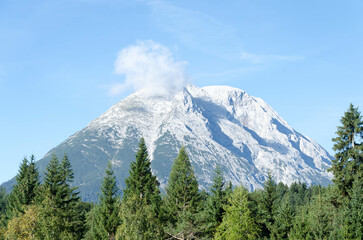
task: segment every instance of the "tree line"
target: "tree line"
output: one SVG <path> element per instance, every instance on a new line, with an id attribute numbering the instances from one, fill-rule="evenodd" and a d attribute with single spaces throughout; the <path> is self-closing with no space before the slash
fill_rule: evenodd
<path id="1" fill-rule="evenodd" d="M 333 184 L 325 187 L 319 185 L 309 186 L 305 183 L 297 182 L 288 186 L 282 183 L 276 183 L 270 172 L 262 189 L 250 192 L 242 186 L 232 187 L 231 183 L 226 182 L 220 167 L 216 166 L 213 183 L 208 191 L 199 189 L 197 180 L 185 148 L 181 148 L 178 155 L 174 160 L 167 184 L 165 188 L 165 193 L 161 193 L 158 180 L 151 170 L 151 165 L 144 139 L 140 140 L 135 159 L 130 165 L 129 175 L 125 180 L 126 186 L 121 196 L 111 163 L 106 167 L 98 203 L 90 203 L 82 202 L 76 187 L 72 187 L 73 171 L 66 155 L 60 160 L 54 155 L 47 167 L 42 184 L 32 155 L 29 161 L 26 157 L 21 164 L 16 179 L 16 184 L 8 195 L 2 187 L 0 190 L 0 239 L 128 239 L 132 240 L 145 239 L 262 239 L 363 239 L 363 188 L 362 171 L 363 151 L 363 122 L 359 110 L 351 104 L 340 121 L 342 125 L 338 127 L 337 135 L 333 140 L 336 153 L 330 170 L 333 174 Z"/>

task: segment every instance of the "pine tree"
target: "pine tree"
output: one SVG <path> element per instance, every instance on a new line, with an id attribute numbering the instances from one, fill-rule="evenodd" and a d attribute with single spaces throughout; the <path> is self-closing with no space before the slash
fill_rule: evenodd
<path id="1" fill-rule="evenodd" d="M 258 236 L 259 229 L 257 224 L 252 216 L 252 212 L 249 208 L 248 191 L 241 186 L 236 188 L 235 188 L 228 201 L 230 203 L 225 206 L 225 214 L 221 223 L 217 230 L 215 237 L 216 240 L 229 240 L 252 239 L 256 239 Z"/>
<path id="2" fill-rule="evenodd" d="M 333 181 L 338 187 L 341 193 L 344 197 L 349 197 L 349 193 L 352 188 L 354 178 L 359 168 L 363 168 L 361 167 L 363 160 L 363 146 L 362 142 L 363 136 L 363 122 L 360 113 L 351 103 L 349 109 L 345 113 L 341 120 L 342 126 L 338 126 L 337 135 L 339 135 L 331 140 L 335 143 L 333 147 L 334 151 L 336 151 L 335 158 L 332 162 L 332 167 L 328 170 L 333 172 L 334 176 Z"/>
<path id="3" fill-rule="evenodd" d="M 268 179 L 265 181 L 264 185 L 264 189 L 262 193 L 262 198 L 260 204 L 260 212 L 261 218 L 260 220 L 262 224 L 261 228 L 262 232 L 261 231 L 262 236 L 268 237 L 271 233 L 274 223 L 274 219 L 276 207 L 276 203 L 275 202 L 277 198 L 277 186 L 275 182 L 272 177 L 271 173 L 269 171 L 268 175 Z"/>
<path id="4" fill-rule="evenodd" d="M 24 158 L 20 166 L 19 172 L 16 177 L 17 184 L 14 186 L 12 191 L 9 196 L 9 205 L 7 213 L 9 219 L 15 216 L 18 216 L 24 213 L 27 206 L 31 204 L 35 200 L 40 183 L 39 178 L 39 174 L 35 166 L 34 156 L 32 154 L 30 163 L 27 158 Z"/>
<path id="5" fill-rule="evenodd" d="M 4 187 L 0 186 L 0 233 L 2 227 L 5 227 L 6 223 L 5 224 L 6 213 L 8 202 L 8 195 Z M 1 236 L 0 238 L 1 240 Z"/>
<path id="6" fill-rule="evenodd" d="M 72 188 L 70 185 L 73 179 L 73 173 L 68 159 L 65 155 L 61 163 L 60 163 L 55 155 L 54 155 L 47 167 L 47 171 L 45 173 L 43 188 L 43 200 L 41 204 L 41 210 L 39 214 L 40 234 L 42 239 L 81 239 L 84 229 L 84 213 L 80 209 L 80 199 L 78 196 L 78 192 L 76 192 L 76 188 Z"/>
<path id="7" fill-rule="evenodd" d="M 184 147 L 182 146 L 177 157 L 174 161 L 170 174 L 166 190 L 166 195 L 164 200 L 168 223 L 166 229 L 166 233 L 172 237 L 176 237 L 182 239 L 192 239 L 196 237 L 197 233 L 197 227 L 195 223 L 196 216 L 199 204 L 200 197 L 198 189 L 198 183 L 194 173 L 194 171 L 188 156 Z"/>
<path id="8" fill-rule="evenodd" d="M 152 173 L 151 168 L 151 163 L 148 157 L 148 154 L 144 139 L 141 138 L 135 161 L 130 164 L 129 177 L 125 179 L 126 187 L 123 198 L 122 205 L 122 211 L 121 215 L 122 219 L 122 225 L 118 231 L 118 235 L 122 236 L 126 239 L 158 239 L 162 238 L 163 234 L 161 220 L 161 214 L 160 210 L 161 200 L 158 180 L 156 178 Z"/>
<path id="9" fill-rule="evenodd" d="M 293 223 L 294 217 L 295 214 L 291 205 L 287 199 L 285 199 L 285 200 L 281 202 L 279 207 L 276 212 L 272 232 L 273 236 L 277 238 L 278 239 L 287 239 L 291 228 L 293 227 Z"/>
<path id="10" fill-rule="evenodd" d="M 160 204 L 161 200 L 159 186 L 159 182 L 153 174 L 151 170 L 151 163 L 149 159 L 147 150 L 145 142 L 143 138 L 140 138 L 139 148 L 136 154 L 136 160 L 130 164 L 129 177 L 125 179 L 126 187 L 123 198 L 126 199 L 131 195 L 136 195 L 141 198 L 145 198 L 148 204 Z"/>
<path id="11" fill-rule="evenodd" d="M 207 197 L 205 207 L 202 213 L 202 219 L 204 227 L 203 231 L 205 235 L 211 238 L 214 234 L 217 228 L 222 221 L 223 215 L 225 211 L 223 207 L 227 204 L 229 195 L 232 191 L 231 185 L 225 186 L 225 180 L 223 176 L 222 171 L 219 165 L 216 168 L 212 186 L 210 190 L 212 194 Z"/>
<path id="12" fill-rule="evenodd" d="M 38 190 L 40 185 L 40 178 L 39 173 L 36 167 L 35 163 L 35 159 L 34 155 L 32 155 L 28 166 L 27 179 L 27 185 L 25 195 L 26 193 L 26 205 L 29 205 L 33 203 L 33 201 L 36 201 L 36 198 L 38 194 Z"/>
<path id="13" fill-rule="evenodd" d="M 332 218 L 333 212 L 334 210 L 329 206 L 328 202 L 324 201 L 324 196 L 322 192 L 320 191 L 312 200 L 312 202 L 309 211 L 309 220 L 310 230 L 315 240 L 316 239 L 327 239 L 329 235 L 332 231 Z"/>
<path id="14" fill-rule="evenodd" d="M 118 227 L 120 224 L 120 219 L 118 215 L 120 211 L 119 192 L 114 174 L 111 163 L 109 162 L 105 171 L 105 175 L 102 184 L 101 189 L 101 193 L 99 196 L 99 200 L 100 204 L 92 209 L 88 216 L 88 221 L 89 229 L 86 235 L 86 239 L 95 239 L 100 240 L 107 239 L 111 240 L 115 239 L 115 235 Z"/>
<path id="15" fill-rule="evenodd" d="M 356 177 L 353 183 L 353 187 L 351 193 L 351 197 L 350 201 L 345 201 L 347 202 L 343 205 L 344 215 L 344 229 L 343 234 L 345 239 L 363 239 L 363 204 L 362 206 L 363 200 L 363 181 L 362 176 L 356 176 Z"/>
<path id="16" fill-rule="evenodd" d="M 308 206 L 302 206 L 297 212 L 297 213 L 294 218 L 293 223 L 292 229 L 290 231 L 289 236 L 288 234 L 289 239 L 299 240 L 312 239 L 314 238 L 311 235 L 311 226 L 309 225 L 308 218 Z"/>

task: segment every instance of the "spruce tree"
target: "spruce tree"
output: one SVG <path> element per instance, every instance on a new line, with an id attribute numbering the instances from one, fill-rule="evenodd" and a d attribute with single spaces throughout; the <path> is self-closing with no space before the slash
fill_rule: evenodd
<path id="1" fill-rule="evenodd" d="M 39 174 L 35 165 L 34 155 L 31 156 L 31 161 L 29 162 L 27 158 L 24 158 L 20 166 L 19 171 L 16 177 L 17 184 L 13 188 L 12 192 L 10 193 L 9 200 L 9 205 L 7 213 L 9 219 L 15 216 L 20 216 L 18 215 L 23 214 L 27 206 L 31 204 L 35 200 L 40 183 L 39 178 Z"/>
<path id="2" fill-rule="evenodd" d="M 248 191 L 240 185 L 239 187 L 235 188 L 228 201 L 229 205 L 225 205 L 225 214 L 223 218 L 222 222 L 217 229 L 215 237 L 216 240 L 228 240 L 251 239 L 257 239 L 259 230 L 258 226 L 255 221 L 249 208 Z"/>
<path id="3" fill-rule="evenodd" d="M 308 220 L 308 206 L 304 206 L 300 207 L 295 216 L 293 221 L 293 225 L 288 235 L 289 239 L 302 240 L 309 239 L 313 239 L 311 231 L 311 227 Z"/>
<path id="4" fill-rule="evenodd" d="M 260 220 L 262 224 L 261 230 L 262 230 L 261 234 L 266 237 L 267 237 L 271 234 L 275 219 L 276 204 L 275 202 L 277 198 L 277 186 L 275 182 L 272 177 L 271 172 L 268 173 L 268 178 L 265 182 L 264 185 L 264 189 L 262 193 L 262 198 L 260 204 L 260 212 L 261 218 Z"/>
<path id="5" fill-rule="evenodd" d="M 8 195 L 4 187 L 0 186 L 0 229 L 4 224 L 5 226 L 5 221 L 6 211 L 8 203 Z"/>
<path id="6" fill-rule="evenodd" d="M 286 198 L 281 202 L 279 207 L 276 212 L 274 219 L 274 224 L 272 230 L 272 235 L 277 239 L 287 239 L 290 232 L 290 230 L 293 226 L 293 222 L 295 214 L 291 205 L 287 198 Z"/>
<path id="7" fill-rule="evenodd" d="M 145 198 L 148 204 L 160 204 L 161 200 L 159 187 L 159 183 L 157 179 L 153 174 L 151 170 L 151 163 L 149 159 L 147 150 L 145 142 L 143 138 L 141 138 L 139 144 L 139 148 L 135 156 L 137 160 L 131 162 L 130 166 L 129 175 L 125 180 L 126 186 L 124 193 L 123 199 L 127 199 L 130 195 L 136 195 L 141 198 Z"/>
<path id="8" fill-rule="evenodd" d="M 39 214 L 40 222 L 40 233 L 43 239 L 81 239 L 84 229 L 84 213 L 80 209 L 80 199 L 76 190 L 76 188 L 72 188 L 70 185 L 73 179 L 73 173 L 68 159 L 65 155 L 61 163 L 54 154 L 52 159 L 48 165 L 45 174 L 43 188 L 43 200 L 41 204 L 41 210 Z"/>
<path id="9" fill-rule="evenodd" d="M 328 239 L 328 236 L 332 234 L 333 230 L 333 224 L 332 224 L 334 216 L 334 208 L 325 200 L 325 196 L 324 189 L 320 189 L 319 193 L 313 197 L 309 210 L 309 222 L 311 234 L 314 239 Z"/>
<path id="10" fill-rule="evenodd" d="M 228 197 L 232 190 L 231 185 L 225 186 L 225 180 L 223 176 L 222 171 L 219 165 L 215 168 L 215 174 L 213 178 L 213 183 L 210 190 L 211 194 L 207 197 L 205 207 L 202 213 L 202 219 L 204 227 L 203 231 L 205 235 L 211 238 L 214 234 L 217 228 L 222 221 L 222 218 L 225 211 L 224 208 L 228 201 Z"/>
<path id="11" fill-rule="evenodd" d="M 334 176 L 333 181 L 338 187 L 341 193 L 344 197 L 349 197 L 349 193 L 352 188 L 354 178 L 359 168 L 362 168 L 363 156 L 363 146 L 362 142 L 363 136 L 363 122 L 360 113 L 357 108 L 350 104 L 349 108 L 344 114 L 341 120 L 342 126 L 338 126 L 337 135 L 339 135 L 331 140 L 335 143 L 333 147 L 334 151 L 336 151 L 335 158 L 332 162 L 332 167 L 328 170 L 333 172 Z"/>
<path id="12" fill-rule="evenodd" d="M 120 224 L 120 219 L 118 215 L 120 210 L 119 191 L 112 167 L 111 163 L 109 162 L 105 171 L 105 175 L 101 187 L 101 193 L 99 196 L 99 205 L 94 207 L 88 216 L 88 221 L 89 229 L 86 235 L 86 239 L 91 239 L 100 240 L 107 239 L 111 240 L 115 239 L 115 235 L 118 227 Z"/>
<path id="13" fill-rule="evenodd" d="M 344 222 L 344 226 L 343 237 L 346 239 L 363 239 L 363 181 L 362 176 L 356 176 L 355 180 L 354 180 L 352 189 L 351 193 L 351 197 L 350 201 L 346 201 L 343 206 Z"/>
<path id="14" fill-rule="evenodd" d="M 168 223 L 166 229 L 166 233 L 172 237 L 183 239 L 194 239 L 198 233 L 197 227 L 195 223 L 200 197 L 198 189 L 198 183 L 192 166 L 188 156 L 184 147 L 183 146 L 180 150 L 178 155 L 173 164 L 166 189 L 166 195 L 164 200 Z"/>
<path id="15" fill-rule="evenodd" d="M 118 235 L 122 236 L 126 239 L 161 239 L 163 235 L 161 219 L 161 200 L 159 187 L 159 182 L 153 174 L 151 170 L 151 163 L 149 159 L 147 150 L 144 139 L 140 138 L 139 148 L 136 154 L 136 159 L 130 164 L 129 177 L 125 179 L 126 187 L 122 202 L 121 212 L 122 224 L 118 232 Z"/>

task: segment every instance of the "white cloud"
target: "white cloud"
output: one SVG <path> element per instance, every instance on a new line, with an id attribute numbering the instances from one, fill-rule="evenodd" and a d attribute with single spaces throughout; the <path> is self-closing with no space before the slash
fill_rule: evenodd
<path id="1" fill-rule="evenodd" d="M 143 89 L 152 95 L 165 95 L 173 93 L 182 89 L 187 84 L 187 80 L 185 69 L 187 62 L 183 61 L 175 61 L 170 50 L 166 47 L 150 40 L 148 41 L 142 41 L 121 50 L 115 62 L 115 72 L 118 74 L 125 75 L 125 82 L 112 85 L 109 92 L 112 95 L 116 95 L 121 93 L 126 89 L 131 87 L 136 90 Z"/>
<path id="2" fill-rule="evenodd" d="M 276 61 L 289 61 L 291 62 L 303 60 L 304 58 L 300 56 L 291 56 L 273 55 L 263 55 L 253 54 L 246 52 L 242 52 L 241 57 L 241 59 L 249 61 L 253 64 L 258 64 Z"/>

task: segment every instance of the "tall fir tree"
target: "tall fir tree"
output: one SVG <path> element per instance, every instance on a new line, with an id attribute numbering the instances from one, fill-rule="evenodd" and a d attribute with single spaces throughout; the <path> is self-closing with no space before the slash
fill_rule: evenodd
<path id="1" fill-rule="evenodd" d="M 350 104 L 349 108 L 341 119 L 341 126 L 338 126 L 337 135 L 339 135 L 331 140 L 335 143 L 333 147 L 334 151 L 336 151 L 335 158 L 332 162 L 332 167 L 328 170 L 333 172 L 334 176 L 333 181 L 338 187 L 341 193 L 345 197 L 349 197 L 349 193 L 352 188 L 355 176 L 360 168 L 362 169 L 363 155 L 363 146 L 362 142 L 363 136 L 363 122 L 360 113 L 357 108 Z"/>
<path id="2" fill-rule="evenodd" d="M 309 239 L 313 239 L 311 231 L 311 227 L 309 223 L 308 216 L 308 211 L 309 207 L 307 206 L 303 206 L 301 207 L 300 207 L 295 216 L 293 221 L 293 225 L 289 233 L 289 239 L 302 240 Z"/>
<path id="3" fill-rule="evenodd" d="M 18 215 L 25 213 L 26 207 L 35 201 L 37 194 L 38 189 L 40 185 L 39 174 L 35 165 L 35 159 L 33 155 L 32 154 L 30 163 L 27 158 L 24 158 L 20 166 L 19 172 L 16 177 L 17 182 L 9 196 L 9 205 L 7 213 L 9 219 L 15 216 L 20 216 Z"/>
<path id="4" fill-rule="evenodd" d="M 217 231 L 215 237 L 216 240 L 228 240 L 251 239 L 257 239 L 258 237 L 259 229 L 252 215 L 252 213 L 249 207 L 248 190 L 240 186 L 235 188 L 233 192 L 229 198 L 228 203 L 225 207 L 225 213 L 223 217 L 222 223 L 218 226 Z"/>
<path id="5" fill-rule="evenodd" d="M 121 222 L 119 216 L 120 208 L 119 191 L 112 167 L 111 163 L 109 162 L 105 171 L 105 175 L 101 187 L 101 193 L 99 196 L 99 205 L 94 207 L 92 211 L 88 214 L 88 221 L 89 229 L 86 235 L 86 239 L 102 240 L 107 239 L 111 240 L 115 239 L 117 229 Z"/>
<path id="6" fill-rule="evenodd" d="M 144 138 L 140 138 L 139 147 L 135 155 L 136 159 L 130 164 L 129 177 L 125 178 L 126 187 L 124 191 L 123 199 L 127 199 L 130 195 L 136 195 L 141 198 L 145 198 L 148 204 L 154 203 L 153 200 L 158 202 L 154 204 L 160 204 L 161 200 L 159 187 L 159 183 L 157 179 L 153 174 L 151 168 L 151 163 L 149 158 L 147 149 Z"/>
<path id="7" fill-rule="evenodd" d="M 4 187 L 0 186 L 0 233 L 2 227 L 5 227 L 6 223 L 5 225 L 6 212 L 8 204 L 8 195 Z"/>
<path id="8" fill-rule="evenodd" d="M 357 175 L 354 181 L 351 193 L 351 197 L 350 201 L 346 201 L 344 205 L 343 204 L 344 224 L 343 237 L 346 239 L 363 239 L 363 180 L 361 175 Z"/>
<path id="9" fill-rule="evenodd" d="M 73 173 L 68 159 L 65 155 L 61 163 L 54 154 L 52 159 L 48 165 L 45 174 L 43 188 L 43 199 L 41 205 L 41 209 L 39 213 L 39 229 L 41 238 L 46 239 L 81 239 L 84 232 L 84 214 L 80 209 L 80 199 L 76 190 L 77 189 L 70 186 L 70 185 L 73 180 Z"/>
<path id="10" fill-rule="evenodd" d="M 316 239 L 328 239 L 328 237 L 332 231 L 331 226 L 332 228 L 331 221 L 331 211 L 329 211 L 329 205 L 325 202 L 323 198 L 323 193 L 322 195 L 321 190 L 318 195 L 314 196 L 309 211 L 309 220 L 310 230 L 315 240 Z"/>
<path id="11" fill-rule="evenodd" d="M 264 184 L 264 188 L 262 193 L 261 200 L 259 207 L 260 212 L 261 232 L 262 236 L 267 237 L 269 237 L 272 231 L 275 220 L 276 203 L 277 195 L 277 187 L 276 183 L 273 179 L 271 173 L 272 172 L 268 172 L 268 177 Z"/>
<path id="12" fill-rule="evenodd" d="M 198 188 L 198 183 L 192 166 L 188 156 L 184 147 L 183 146 L 180 150 L 178 155 L 173 164 L 166 189 L 166 195 L 164 199 L 165 206 L 168 222 L 166 229 L 166 233 L 172 237 L 182 239 L 194 239 L 198 234 L 198 230 L 195 222 L 198 208 L 200 201 L 200 196 Z"/>
<path id="13" fill-rule="evenodd" d="M 294 211 L 290 203 L 286 197 L 284 200 L 279 203 L 279 206 L 274 217 L 275 219 L 274 224 L 272 227 L 272 232 L 273 238 L 280 239 L 288 239 L 288 235 L 290 232 L 290 230 L 293 226 L 294 215 L 295 215 Z"/>
<path id="14" fill-rule="evenodd" d="M 123 197 L 121 219 L 122 217 L 122 224 L 118 232 L 118 235 L 122 236 L 126 239 L 161 239 L 163 236 L 161 212 L 161 199 L 158 180 L 153 174 L 151 168 L 151 164 L 144 139 L 140 138 L 139 147 L 135 156 L 137 158 L 130 165 L 129 176 L 125 180 L 126 186 Z"/>
<path id="15" fill-rule="evenodd" d="M 207 198 L 205 202 L 205 206 L 202 212 L 201 211 L 202 217 L 202 225 L 204 234 L 207 237 L 212 238 L 217 228 L 222 221 L 223 215 L 225 211 L 223 207 L 227 204 L 229 195 L 232 191 L 232 187 L 231 184 L 226 186 L 224 177 L 221 169 L 219 165 L 215 168 L 215 173 L 213 177 L 213 183 L 210 190 L 211 194 Z"/>

